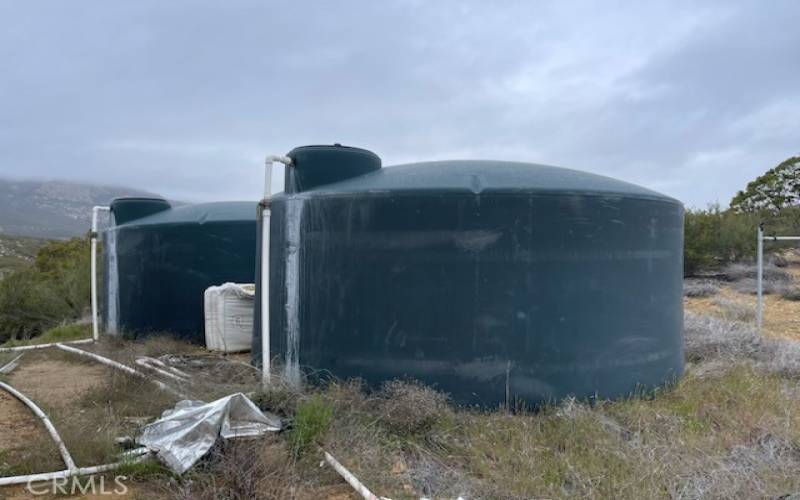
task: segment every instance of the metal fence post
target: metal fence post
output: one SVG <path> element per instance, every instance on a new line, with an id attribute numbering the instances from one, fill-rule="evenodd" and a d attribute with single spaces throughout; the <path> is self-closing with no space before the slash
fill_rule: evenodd
<path id="1" fill-rule="evenodd" d="M 759 334 L 761 333 L 763 318 L 763 289 L 762 291 L 763 281 L 763 224 L 758 224 L 757 237 L 758 237 L 757 244 L 757 307 L 756 316 L 757 330 Z"/>

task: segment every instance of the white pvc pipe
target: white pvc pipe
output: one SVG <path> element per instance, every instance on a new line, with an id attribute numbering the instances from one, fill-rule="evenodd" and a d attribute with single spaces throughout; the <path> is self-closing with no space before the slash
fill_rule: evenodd
<path id="1" fill-rule="evenodd" d="M 55 344 L 56 347 L 65 351 L 91 358 L 101 363 L 128 373 L 130 375 L 148 380 L 152 382 L 163 390 L 181 398 L 188 399 L 186 395 L 176 390 L 160 381 L 154 379 L 130 367 L 105 357 L 86 351 L 78 349 L 62 344 Z"/>
<path id="2" fill-rule="evenodd" d="M 99 337 L 98 314 L 97 281 L 97 242 L 98 220 L 98 213 L 101 211 L 109 211 L 111 208 L 104 206 L 94 206 L 92 213 L 91 238 L 91 302 L 93 329 L 93 339 L 97 341 Z"/>
<path id="3" fill-rule="evenodd" d="M 159 359 L 143 356 L 137 359 L 146 360 L 149 364 L 157 366 L 169 371 L 178 376 L 185 379 L 188 379 L 192 377 L 191 375 L 181 370 L 165 363 Z"/>
<path id="4" fill-rule="evenodd" d="M 65 465 L 69 471 L 77 469 L 76 465 L 59 434 L 50 420 L 44 412 L 31 400 L 8 384 L 0 381 L 0 387 L 15 397 L 27 406 L 38 417 L 39 417 L 50 435 L 57 445 L 60 453 Z"/>
<path id="5" fill-rule="evenodd" d="M 270 313 L 269 309 L 270 287 L 270 243 L 272 180 L 273 163 L 278 162 L 288 167 L 293 164 L 290 157 L 273 155 L 266 158 L 265 168 L 264 196 L 262 204 L 261 248 L 262 252 L 261 259 L 260 295 L 261 301 L 260 305 L 261 315 L 261 351 L 262 385 L 266 387 L 270 382 L 271 365 L 270 344 Z"/>
<path id="6" fill-rule="evenodd" d="M 800 236 L 763 236 L 763 229 L 762 231 L 761 238 L 765 241 L 800 241 Z"/>
<path id="7" fill-rule="evenodd" d="M 23 353 L 17 356 L 9 362 L 4 365 L 0 368 L 0 374 L 6 375 L 16 368 L 18 364 L 19 359 L 25 354 Z"/>
<path id="8" fill-rule="evenodd" d="M 38 482 L 49 481 L 76 476 L 98 474 L 114 470 L 124 465 L 132 463 L 137 463 L 148 459 L 151 452 L 148 448 L 139 448 L 122 454 L 126 459 L 113 463 L 89 467 L 77 468 L 54 472 L 27 475 L 4 477 L 0 477 L 0 486 L 6 486 L 22 484 L 29 484 Z"/>
<path id="9" fill-rule="evenodd" d="M 95 342 L 93 338 L 89 338 L 87 339 L 83 339 L 71 341 L 67 341 L 58 343 L 37 344 L 24 346 L 0 348 L 0 352 L 15 352 L 42 349 L 53 347 L 60 345 L 71 344 L 77 345 L 78 344 L 87 344 Z"/>
<path id="10" fill-rule="evenodd" d="M 135 363 L 138 365 L 151 370 L 164 376 L 171 378 L 180 382 L 186 382 L 189 377 L 186 373 L 182 376 L 160 368 L 157 366 L 154 359 L 146 357 L 140 357 L 135 360 Z"/>
<path id="11" fill-rule="evenodd" d="M 757 306 L 756 321 L 757 333 L 761 333 L 763 318 L 763 244 L 764 240 L 763 233 L 763 226 L 759 224 L 757 232 L 758 237 L 757 246 Z"/>
<path id="12" fill-rule="evenodd" d="M 272 163 L 268 160 L 265 176 L 265 192 L 262 210 L 261 233 L 261 277 L 260 282 L 261 316 L 261 349 L 262 383 L 265 387 L 269 385 L 271 372 L 270 357 L 270 322 L 269 303 L 270 287 L 269 256 L 271 211 L 270 204 Z"/>
<path id="13" fill-rule="evenodd" d="M 366 500 L 381 500 L 375 495 L 349 471 L 332 456 L 328 452 L 324 452 L 325 459 L 356 492 L 362 496 Z"/>

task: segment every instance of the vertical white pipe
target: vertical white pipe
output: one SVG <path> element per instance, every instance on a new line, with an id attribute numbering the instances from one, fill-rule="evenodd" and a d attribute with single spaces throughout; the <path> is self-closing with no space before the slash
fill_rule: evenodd
<path id="1" fill-rule="evenodd" d="M 266 387 L 270 382 L 271 365 L 270 344 L 270 313 L 269 309 L 270 287 L 270 232 L 272 181 L 273 163 L 278 162 L 288 167 L 293 164 L 291 158 L 284 156 L 267 156 L 265 164 L 264 198 L 261 203 L 262 209 L 262 233 L 261 246 L 262 250 L 261 263 L 261 287 L 260 291 L 261 305 L 261 338 L 262 384 Z"/>
<path id="2" fill-rule="evenodd" d="M 266 164 L 265 176 L 264 197 L 262 204 L 261 249 L 262 253 L 261 260 L 261 288 L 260 292 L 261 304 L 261 327 L 262 383 L 265 387 L 269 385 L 271 369 L 270 362 L 270 332 L 269 328 L 270 322 L 269 306 L 270 288 L 269 258 L 270 254 L 270 233 L 271 209 L 270 204 L 273 161 L 268 158 Z"/>
<path id="3" fill-rule="evenodd" d="M 109 210 L 109 207 L 95 206 L 92 213 L 91 234 L 91 303 L 93 331 L 93 338 L 96 342 L 99 338 L 98 313 L 97 282 L 97 244 L 98 216 L 99 212 Z"/>
<path id="4" fill-rule="evenodd" d="M 757 242 L 757 305 L 756 324 L 758 333 L 761 333 L 763 318 L 763 250 L 763 224 L 759 224 L 757 232 L 758 241 Z"/>

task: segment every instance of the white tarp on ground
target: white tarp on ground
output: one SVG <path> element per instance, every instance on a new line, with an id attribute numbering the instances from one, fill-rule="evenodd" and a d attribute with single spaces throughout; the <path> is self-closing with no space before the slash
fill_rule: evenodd
<path id="1" fill-rule="evenodd" d="M 206 346 L 209 350 L 221 352 L 243 352 L 251 349 L 255 300 L 255 286 L 251 284 L 226 283 L 222 285 L 209 287 L 204 293 L 205 331 Z"/>
<path id="2" fill-rule="evenodd" d="M 177 403 L 174 409 L 165 411 L 160 419 L 146 426 L 137 442 L 156 452 L 157 456 L 173 471 L 178 474 L 183 474 L 208 452 L 220 437 L 224 439 L 258 436 L 270 432 L 280 431 L 282 424 L 280 418 L 274 415 L 262 413 L 254 403 L 242 393 L 237 393 L 209 403 L 198 401 L 184 400 Z"/>

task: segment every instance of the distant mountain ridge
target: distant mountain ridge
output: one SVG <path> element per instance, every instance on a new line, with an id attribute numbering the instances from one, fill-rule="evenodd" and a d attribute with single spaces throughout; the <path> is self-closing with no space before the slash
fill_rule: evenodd
<path id="1" fill-rule="evenodd" d="M 0 177 L 0 234 L 53 239 L 67 238 L 84 234 L 91 228 L 91 208 L 96 205 L 106 205 L 114 198 L 122 196 L 159 196 L 152 193 L 123 187 L 106 186 L 58 181 L 39 181 L 4 179 Z"/>

